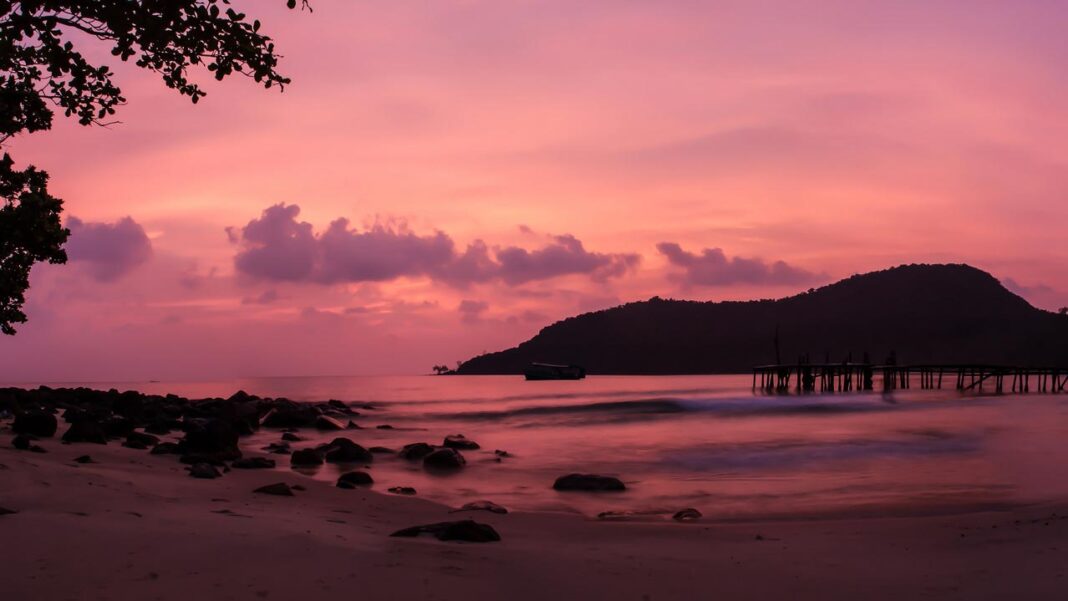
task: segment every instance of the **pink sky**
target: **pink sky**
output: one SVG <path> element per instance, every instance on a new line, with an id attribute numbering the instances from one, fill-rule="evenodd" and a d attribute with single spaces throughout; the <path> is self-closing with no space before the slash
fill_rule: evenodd
<path id="1" fill-rule="evenodd" d="M 114 127 L 89 129 L 58 118 L 54 131 L 17 138 L 7 146 L 19 165 L 35 164 L 51 172 L 54 191 L 66 201 L 72 263 L 34 268 L 25 324 L 17 336 L 0 339 L 0 380 L 171 379 L 272 375 L 412 373 L 518 343 L 560 317 L 652 296 L 719 300 L 782 296 L 859 272 L 912 262 L 966 262 L 988 270 L 1043 309 L 1068 304 L 1065 192 L 1068 188 L 1068 39 L 1062 33 L 1068 10 L 1059 2 L 599 2 L 365 2 L 314 0 L 314 14 L 286 11 L 281 0 L 242 3 L 275 36 L 293 85 L 280 95 L 239 79 L 208 84 L 209 96 L 196 106 L 99 49 L 98 57 L 115 68 L 129 101 Z"/>

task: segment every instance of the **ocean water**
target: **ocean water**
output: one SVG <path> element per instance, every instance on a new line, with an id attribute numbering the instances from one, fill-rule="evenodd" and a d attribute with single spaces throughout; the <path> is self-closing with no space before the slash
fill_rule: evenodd
<path id="1" fill-rule="evenodd" d="M 461 433 L 483 445 L 480 451 L 464 451 L 468 467 L 452 475 L 435 475 L 397 457 L 378 455 L 369 470 L 381 492 L 392 486 L 413 486 L 421 496 L 455 506 L 484 498 L 517 510 L 577 512 L 590 516 L 611 510 L 638 519 L 663 519 L 680 508 L 697 507 L 709 520 L 766 519 L 797 517 L 892 515 L 968 511 L 1068 499 L 1068 395 L 962 394 L 952 390 L 766 395 L 752 390 L 750 376 L 594 377 L 572 382 L 528 382 L 517 376 L 413 376 L 409 377 L 343 377 L 265 378 L 210 382 L 99 383 L 91 385 L 194 397 L 228 396 L 240 388 L 256 395 L 315 401 L 334 399 L 373 405 L 355 419 L 364 429 L 339 433 L 367 446 L 396 447 L 415 442 L 441 443 L 444 435 Z M 628 484 L 626 493 L 558 493 L 550 487 L 557 476 L 574 472 L 615 475 Z M 328 465 L 316 470 L 293 473 L 285 456 L 277 456 L 280 472 L 332 481 L 340 472 L 360 467 Z M 279 431 L 264 430 L 244 441 L 247 455 L 280 438 Z M 304 431 L 308 440 L 293 447 L 314 446 L 339 434 Z M 497 462 L 496 449 L 511 455 Z"/>

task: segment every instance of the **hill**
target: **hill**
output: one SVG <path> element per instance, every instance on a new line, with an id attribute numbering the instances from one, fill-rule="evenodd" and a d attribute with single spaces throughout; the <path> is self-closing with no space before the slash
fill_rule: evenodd
<path id="1" fill-rule="evenodd" d="M 542 329 L 535 337 L 513 348 L 472 358 L 458 367 L 458 374 L 519 374 L 529 362 L 573 363 L 585 366 L 590 374 L 682 374 L 747 372 L 752 366 L 776 362 L 775 335 L 777 329 L 782 362 L 793 362 L 806 353 L 813 362 L 840 361 L 849 356 L 858 361 L 867 353 L 873 362 L 882 362 L 894 351 L 900 364 L 978 362 L 1001 364 L 1068 366 L 1068 317 L 1038 309 L 1002 286 L 994 276 L 968 265 L 907 265 L 851 277 L 818 289 L 782 299 L 739 302 L 705 302 L 652 299 L 568 318 Z"/>

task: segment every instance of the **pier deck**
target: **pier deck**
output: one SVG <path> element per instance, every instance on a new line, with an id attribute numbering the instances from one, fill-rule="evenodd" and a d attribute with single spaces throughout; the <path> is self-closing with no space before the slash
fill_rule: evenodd
<path id="1" fill-rule="evenodd" d="M 809 363 L 766 365 L 753 367 L 753 388 L 767 392 L 786 392 L 793 390 L 800 392 L 822 392 L 875 390 L 877 386 L 882 390 L 909 389 L 917 380 L 921 389 L 938 389 L 951 385 L 960 391 L 1027 392 L 1059 393 L 1068 390 L 1068 368 L 1007 366 L 1003 365 L 963 364 L 884 365 L 865 363 L 842 362 L 817 364 Z"/>

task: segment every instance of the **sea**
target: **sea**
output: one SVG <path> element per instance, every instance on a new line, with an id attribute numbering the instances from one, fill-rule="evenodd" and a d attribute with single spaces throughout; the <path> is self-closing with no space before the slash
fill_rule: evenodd
<path id="1" fill-rule="evenodd" d="M 398 486 L 415 487 L 419 496 L 456 507 L 474 500 L 490 500 L 515 511 L 567 512 L 613 519 L 666 519 L 681 508 L 695 508 L 710 520 L 807 519 L 955 513 L 1061 501 L 1068 498 L 1068 394 L 992 394 L 914 388 L 891 391 L 769 394 L 753 390 L 750 375 L 702 376 L 592 376 L 580 381 L 526 381 L 520 376 L 275 377 L 194 382 L 145 382 L 66 384 L 203 398 L 228 396 L 239 390 L 266 397 L 284 397 L 299 401 L 339 400 L 371 407 L 357 407 L 360 429 L 335 432 L 302 431 L 306 441 L 292 444 L 297 449 L 345 436 L 364 446 L 400 447 L 417 441 L 440 445 L 445 435 L 462 434 L 481 445 L 480 450 L 464 451 L 467 467 L 449 475 L 428 473 L 418 465 L 391 455 L 378 455 L 368 469 L 379 492 Z M 558 492 L 551 487 L 556 478 L 573 472 L 616 476 L 626 484 L 625 492 L 597 494 Z M 341 472 L 365 467 L 329 465 L 313 470 L 293 471 L 284 455 L 275 455 L 280 470 L 293 484 L 306 477 L 333 482 Z M 246 455 L 263 454 L 262 447 L 279 440 L 280 432 L 265 429 L 242 441 Z"/>

